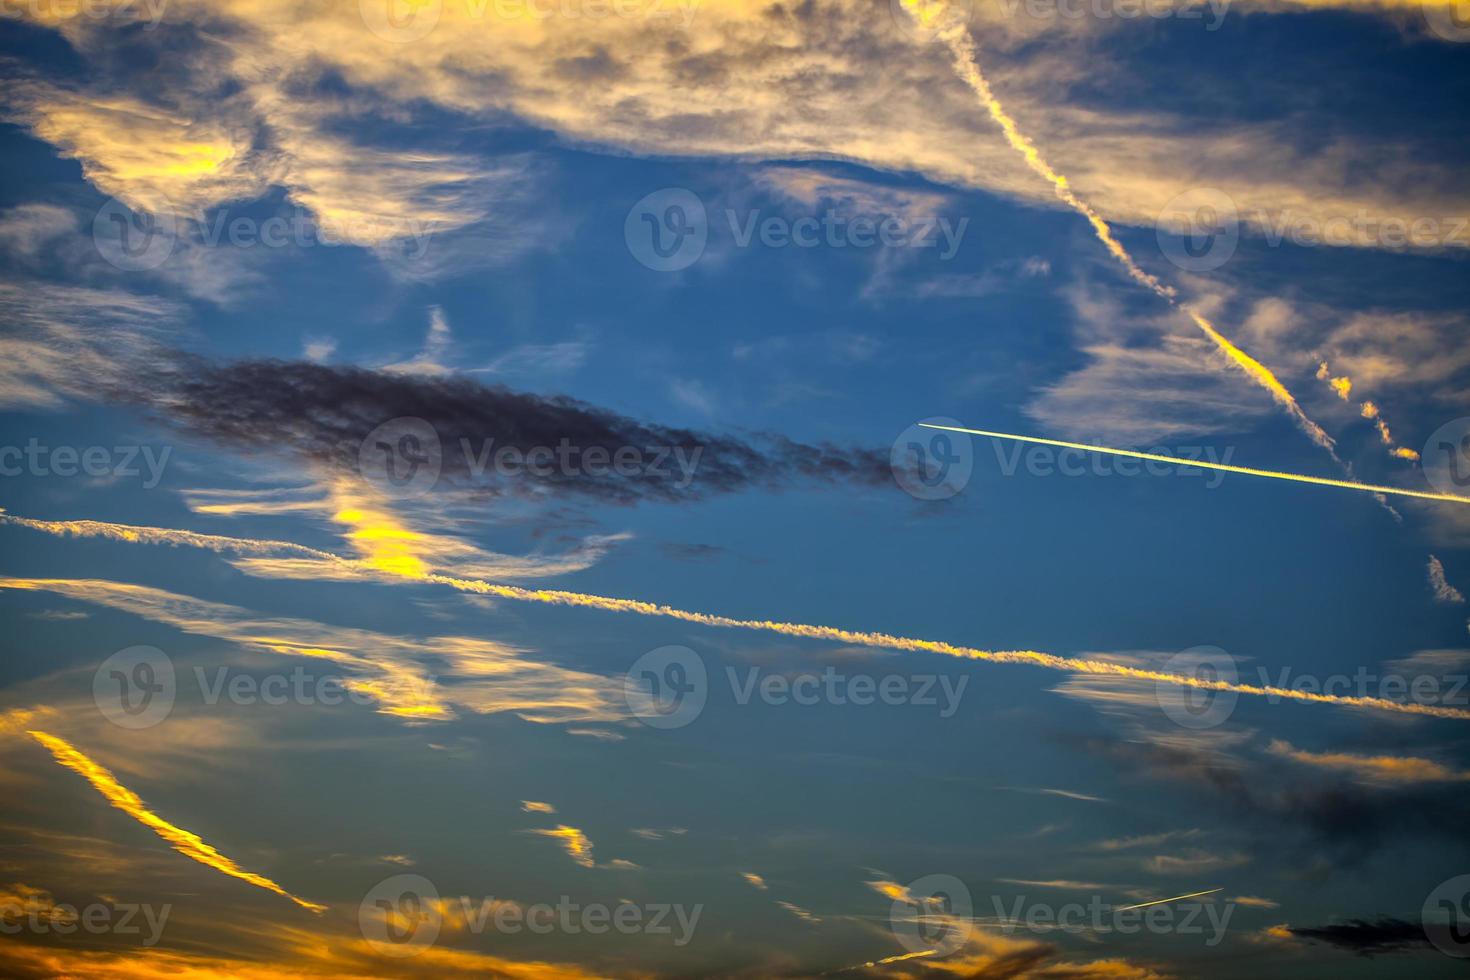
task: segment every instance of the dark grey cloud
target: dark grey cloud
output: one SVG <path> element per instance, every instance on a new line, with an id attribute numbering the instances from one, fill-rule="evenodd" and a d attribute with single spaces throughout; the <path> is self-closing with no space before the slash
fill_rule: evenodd
<path id="1" fill-rule="evenodd" d="M 1395 953 L 1432 946 L 1421 924 L 1384 916 L 1374 920 L 1352 919 L 1344 922 L 1315 927 L 1287 927 L 1293 936 L 1308 940 L 1323 943 L 1366 957 L 1387 953 Z"/>
<path id="2" fill-rule="evenodd" d="M 735 436 L 648 423 L 565 396 L 526 393 L 457 376 L 425 376 L 303 362 L 251 360 L 222 363 L 188 357 L 155 373 L 143 401 L 174 424 L 222 445 L 251 451 L 287 453 L 346 472 L 358 472 L 363 442 L 380 426 L 396 419 L 417 419 L 431 427 L 441 459 L 440 487 L 482 489 L 488 493 L 575 494 L 589 500 L 627 504 L 644 501 L 683 502 L 752 489 L 779 490 L 807 486 L 875 487 L 893 484 L 887 451 L 798 442 L 776 433 Z M 495 466 L 495 453 L 510 449 L 522 459 L 541 446 L 582 462 L 563 465 L 560 457 L 537 468 Z M 620 449 L 636 451 L 638 463 L 620 468 L 610 464 Z M 588 450 L 599 450 L 600 466 L 587 463 Z"/>
<path id="3" fill-rule="evenodd" d="M 1144 739 L 1063 736 L 1060 740 L 1107 760 L 1123 773 L 1200 790 L 1247 821 L 1262 828 L 1255 838 L 1263 844 L 1294 852 L 1303 837 L 1332 856 L 1318 866 L 1324 872 L 1362 862 L 1387 844 L 1409 838 L 1434 840 L 1459 852 L 1466 848 L 1462 829 L 1470 819 L 1470 793 L 1460 784 L 1388 786 L 1370 786 L 1335 778 L 1306 779 L 1298 773 L 1281 770 L 1270 759 L 1250 764 L 1234 756 L 1181 743 L 1164 744 Z M 1278 839 L 1274 831 L 1284 826 L 1295 832 L 1291 839 Z"/>

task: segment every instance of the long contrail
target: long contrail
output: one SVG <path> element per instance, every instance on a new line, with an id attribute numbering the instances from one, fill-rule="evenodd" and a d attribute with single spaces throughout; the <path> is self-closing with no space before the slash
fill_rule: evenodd
<path id="1" fill-rule="evenodd" d="M 1216 893 L 1224 889 L 1218 887 L 1211 889 L 1187 894 L 1113 909 L 1114 913 L 1122 912 L 1154 906 Z"/>
<path id="2" fill-rule="evenodd" d="M 868 647 L 937 654 L 984 662 L 1028 665 L 1067 673 L 1109 676 L 1215 691 L 1313 703 L 1366 708 L 1449 719 L 1470 720 L 1470 709 L 1393 701 L 1384 698 L 1331 695 L 1280 687 L 1237 683 L 1139 668 L 1104 660 L 1070 657 L 1030 650 L 994 651 L 931 640 L 828 626 L 766 620 L 744 619 L 687 610 L 650 602 L 560 590 L 530 589 L 434 572 L 395 571 L 400 565 L 377 570 L 384 578 L 444 585 L 461 591 L 519 601 L 667 618 L 709 627 L 749 630 Z M 93 523 L 93 533 L 153 543 L 165 541 L 168 529 L 150 528 L 152 534 L 131 539 L 115 531 L 132 530 L 127 525 Z M 264 542 L 211 535 L 213 548 L 235 540 L 244 553 L 255 553 Z M 192 544 L 195 534 L 179 530 L 177 544 Z M 73 529 L 81 522 L 55 522 Z"/>
<path id="3" fill-rule="evenodd" d="M 1388 494 L 1432 500 L 1470 504 L 1470 497 L 1453 494 L 1422 491 L 1343 480 L 1173 457 L 1159 454 L 1051 439 L 928 423 L 919 423 L 925 427 L 1001 439 L 1052 446 L 1102 454 L 1126 457 L 1231 473 L 1354 490 L 1378 494 Z"/>
<path id="4" fill-rule="evenodd" d="M 183 855 L 225 874 L 282 896 L 302 907 L 317 913 L 326 911 L 326 906 L 304 900 L 290 893 L 274 881 L 257 874 L 243 870 L 236 863 L 202 840 L 198 835 L 174 825 L 151 811 L 139 796 L 117 781 L 112 772 L 92 760 L 65 740 L 41 731 L 32 730 L 25 733 L 49 750 L 59 764 L 80 774 L 113 806 L 121 810 L 151 830 Z"/>
<path id="5" fill-rule="evenodd" d="M 979 67 L 976 49 L 963 20 L 943 27 L 937 34 L 951 50 L 957 72 L 979 97 L 993 119 L 1000 127 L 1008 144 L 1022 156 L 1031 170 L 1050 183 L 1059 199 L 1087 219 L 1096 236 L 1132 279 L 1178 308 L 1239 368 L 1271 394 L 1313 441 L 1337 458 L 1333 441 L 1321 427 L 1307 416 L 1285 385 L 1266 367 L 1230 341 L 1202 314 L 1191 305 L 1179 300 L 1177 290 L 1141 268 L 1115 235 L 1106 220 L 1072 191 L 1066 178 L 1053 169 L 997 98 Z M 946 0 L 901 0 L 911 15 L 922 24 L 932 23 L 942 14 Z"/>

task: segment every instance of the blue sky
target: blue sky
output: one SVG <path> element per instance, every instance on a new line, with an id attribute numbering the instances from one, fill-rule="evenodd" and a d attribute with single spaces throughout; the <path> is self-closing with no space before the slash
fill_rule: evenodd
<path id="1" fill-rule="evenodd" d="M 964 464 L 915 494 L 909 442 L 942 449 L 921 419 L 1456 497 L 1448 469 L 1469 426 L 1463 110 L 1469 33 L 1438 3 L 1243 3 L 1130 17 L 1100 0 L 1063 17 L 1027 4 L 593 4 L 366 3 L 340 9 L 281 0 L 161 6 L 7 6 L 0 150 L 0 586 L 6 848 L 0 862 L 3 971 L 20 976 L 817 976 L 933 977 L 1454 976 L 1465 913 L 1469 528 L 1463 503 L 1194 470 L 1127 471 L 1116 458 L 953 434 Z M 521 915 L 560 903 L 638 917 L 628 929 L 510 929 L 466 916 L 490 901 Z M 634 453 L 636 473 L 583 463 L 543 475 L 481 462 L 561 443 Z M 164 918 L 156 933 L 116 927 L 128 907 Z M 698 232 L 664 269 L 654 255 L 681 230 Z M 1075 928 L 1049 924 L 1061 909 L 1100 910 Z M 1204 666 L 1229 690 L 1180 687 Z M 1152 925 L 1127 929 L 1132 905 L 1154 909 Z"/>

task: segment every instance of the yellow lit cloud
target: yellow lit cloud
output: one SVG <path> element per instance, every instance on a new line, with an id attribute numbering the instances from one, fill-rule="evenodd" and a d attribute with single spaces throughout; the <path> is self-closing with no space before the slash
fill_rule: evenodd
<path id="1" fill-rule="evenodd" d="M 1453 769 L 1432 760 L 1415 757 L 1382 755 L 1372 756 L 1338 752 L 1316 753 L 1298 749 L 1283 740 L 1273 740 L 1268 747 L 1271 753 L 1304 765 L 1348 773 L 1360 781 L 1383 785 L 1402 785 L 1438 782 L 1461 782 L 1470 780 L 1470 773 Z"/>
<path id="2" fill-rule="evenodd" d="M 58 763 L 84 777 L 108 802 L 151 830 L 180 853 L 210 868 L 287 898 L 303 908 L 319 913 L 326 911 L 326 906 L 310 902 L 293 895 L 273 881 L 255 873 L 245 871 L 195 834 L 170 823 L 148 809 L 141 798 L 118 782 L 109 770 L 99 765 L 61 738 L 32 729 L 26 733 L 50 751 Z"/>
<path id="3" fill-rule="evenodd" d="M 613 721 L 627 715 L 620 691 L 607 678 L 533 661 L 511 646 L 484 639 L 459 636 L 408 638 L 294 618 L 266 618 L 241 608 L 132 584 L 98 580 L 0 578 L 0 589 L 44 591 L 125 611 L 193 634 L 214 637 L 283 656 L 310 657 L 329 661 L 344 671 L 344 686 L 375 699 L 379 711 L 409 721 L 432 721 L 453 718 L 457 706 L 479 713 L 512 712 L 529 721 L 554 723 L 582 720 Z"/>
<path id="4" fill-rule="evenodd" d="M 534 829 L 526 832 L 557 840 L 574 862 L 584 867 L 591 868 L 595 866 L 592 843 L 585 833 L 579 829 L 568 825 L 559 825 L 554 829 Z"/>

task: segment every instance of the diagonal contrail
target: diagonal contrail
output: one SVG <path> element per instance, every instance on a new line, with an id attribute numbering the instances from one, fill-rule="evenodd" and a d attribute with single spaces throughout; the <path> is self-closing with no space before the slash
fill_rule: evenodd
<path id="1" fill-rule="evenodd" d="M 63 739 L 40 731 L 33 730 L 25 733 L 49 750 L 59 764 L 76 772 L 88 781 L 108 802 L 151 830 L 181 854 L 224 874 L 280 895 L 313 912 L 322 913 L 328 907 L 296 897 L 274 881 L 243 869 L 195 834 L 170 823 L 150 810 L 140 797 L 117 781 L 112 772 L 94 761 Z"/>
<path id="2" fill-rule="evenodd" d="M 1202 896 L 1216 893 L 1224 889 L 1218 887 L 1211 889 L 1138 904 L 1125 907 L 1114 908 L 1112 912 L 1116 913 L 1139 909 Z"/>
<path id="3" fill-rule="evenodd" d="M 920 423 L 924 427 L 1014 441 L 1046 445 L 1097 453 L 1173 464 L 1183 467 L 1189 467 L 1361 491 L 1378 494 L 1390 494 L 1432 500 L 1470 504 L 1470 497 L 1453 494 L 1422 491 L 1269 470 L 1198 460 L 1192 460 L 1139 451 L 961 427 Z"/>
<path id="4" fill-rule="evenodd" d="M 1072 191 L 1066 178 L 1053 169 L 997 98 L 979 67 L 975 45 L 964 22 L 945 25 L 937 34 L 951 51 L 957 72 L 978 96 L 1002 131 L 1008 144 L 1020 154 L 1032 170 L 1052 185 L 1058 198 L 1088 220 L 1096 236 L 1132 279 L 1178 308 L 1240 369 L 1271 394 L 1311 439 L 1328 452 L 1339 462 L 1331 437 L 1303 411 L 1294 396 L 1270 370 L 1230 341 L 1202 314 L 1192 306 L 1178 299 L 1177 290 L 1141 268 L 1116 237 L 1106 220 Z M 932 23 L 942 16 L 947 0 L 902 0 L 904 7 L 922 24 Z"/>

